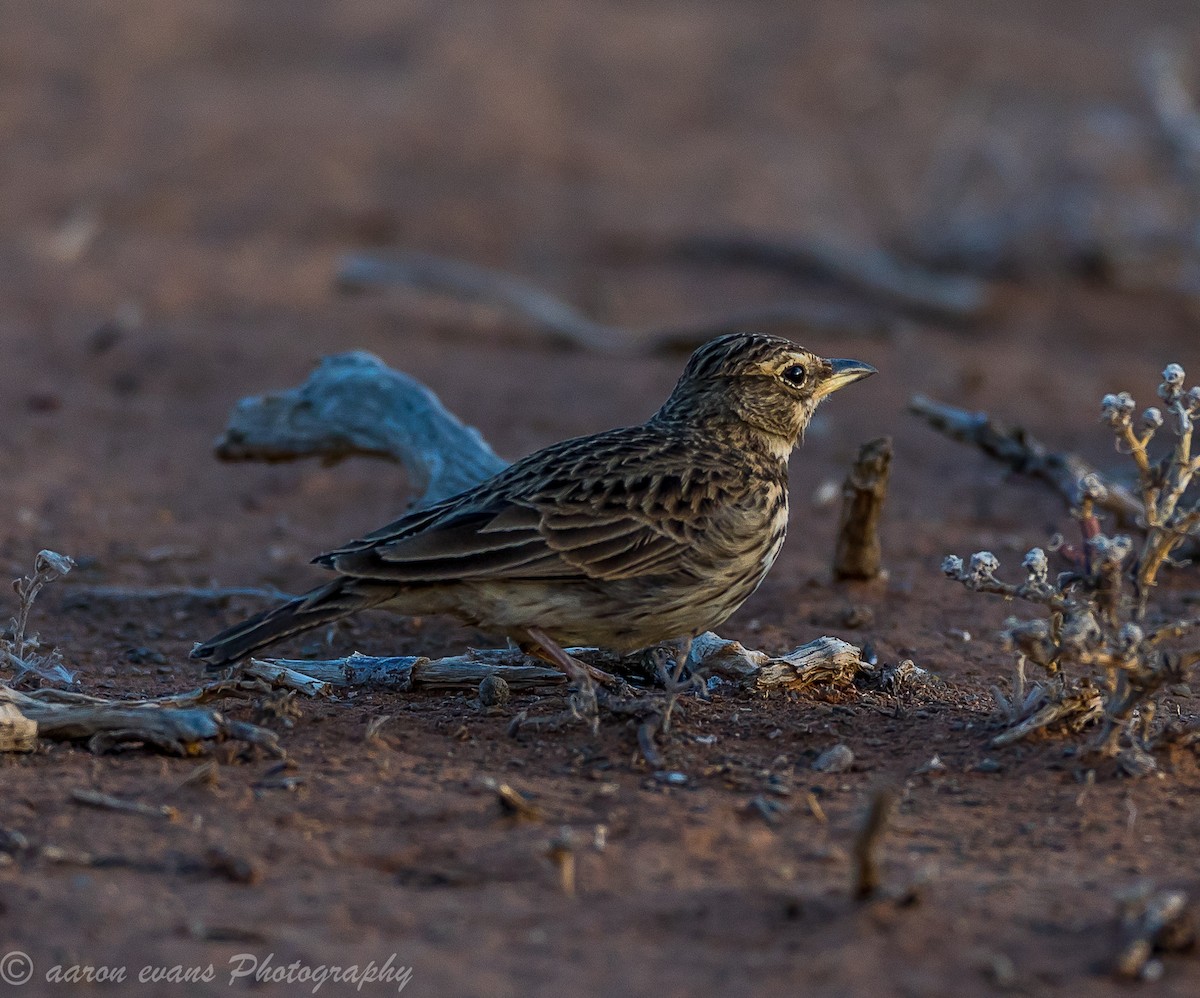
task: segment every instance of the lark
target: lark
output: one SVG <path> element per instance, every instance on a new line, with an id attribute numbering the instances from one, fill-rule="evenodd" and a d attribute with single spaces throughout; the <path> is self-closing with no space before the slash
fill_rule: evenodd
<path id="1" fill-rule="evenodd" d="M 695 636 L 726 621 L 760 585 L 783 547 L 788 521 L 787 468 L 818 404 L 836 390 L 875 373 L 873 366 L 853 360 L 824 358 L 776 336 L 739 332 L 718 337 L 696 349 L 668 400 L 644 423 L 560 442 L 535 452 L 478 485 L 313 559 L 336 574 L 331 581 L 198 644 L 191 654 L 218 669 L 281 639 L 369 608 L 385 608 L 409 615 L 446 614 L 510 638 L 577 679 L 582 668 L 562 646 L 598 646 L 622 653 Z"/>

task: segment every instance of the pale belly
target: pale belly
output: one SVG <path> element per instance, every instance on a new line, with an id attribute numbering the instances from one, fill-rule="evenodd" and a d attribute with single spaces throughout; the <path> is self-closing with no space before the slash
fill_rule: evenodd
<path id="1" fill-rule="evenodd" d="M 681 574 L 613 581 L 579 580 L 477 582 L 455 595 L 455 606 L 443 609 L 464 621 L 520 638 L 525 627 L 537 626 L 561 645 L 600 646 L 623 653 L 714 629 L 732 615 L 761 584 L 782 548 L 786 527 L 786 507 L 757 537 L 758 544 L 699 575 Z"/>

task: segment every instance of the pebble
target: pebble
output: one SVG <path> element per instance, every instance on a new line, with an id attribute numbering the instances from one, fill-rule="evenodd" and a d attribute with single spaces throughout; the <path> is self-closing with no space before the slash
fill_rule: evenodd
<path id="1" fill-rule="evenodd" d="M 846 772 L 853 764 L 856 758 L 849 746 L 843 743 L 839 743 L 826 750 L 812 764 L 812 769 L 819 772 L 836 773 Z"/>

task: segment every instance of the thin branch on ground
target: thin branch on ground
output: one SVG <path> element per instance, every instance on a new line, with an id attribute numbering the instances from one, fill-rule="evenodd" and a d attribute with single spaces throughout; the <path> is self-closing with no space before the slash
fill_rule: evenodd
<path id="1" fill-rule="evenodd" d="M 356 253 L 342 259 L 337 276 L 339 286 L 350 291 L 378 287 L 400 287 L 443 294 L 465 301 L 487 303 L 520 315 L 539 333 L 556 342 L 614 355 L 637 356 L 668 349 L 690 349 L 721 333 L 737 328 L 792 327 L 843 335 L 886 335 L 895 323 L 870 310 L 799 300 L 771 303 L 728 314 L 643 329 L 632 329 L 597 322 L 550 293 L 508 273 L 427 254 L 410 252 L 381 257 Z"/>

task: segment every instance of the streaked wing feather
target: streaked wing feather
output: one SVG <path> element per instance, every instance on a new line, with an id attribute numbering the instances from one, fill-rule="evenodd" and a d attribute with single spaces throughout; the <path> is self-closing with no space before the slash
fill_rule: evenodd
<path id="1" fill-rule="evenodd" d="M 444 580 L 582 578 L 613 580 L 670 571 L 688 547 L 696 531 L 704 529 L 694 506 L 715 483 L 715 476 L 698 474 L 704 450 L 688 452 L 686 470 L 660 478 L 663 443 L 641 426 L 562 443 L 516 464 L 488 482 L 430 508 L 415 512 L 315 560 L 351 576 L 402 582 L 432 582 Z M 646 488 L 669 480 L 674 488 Z"/>

